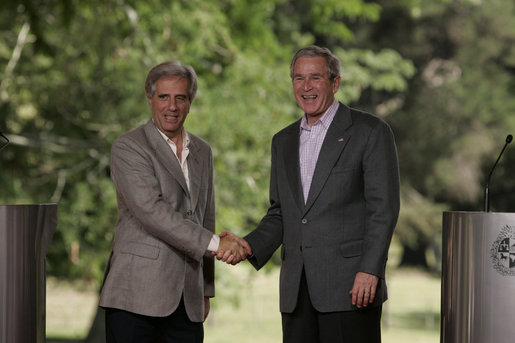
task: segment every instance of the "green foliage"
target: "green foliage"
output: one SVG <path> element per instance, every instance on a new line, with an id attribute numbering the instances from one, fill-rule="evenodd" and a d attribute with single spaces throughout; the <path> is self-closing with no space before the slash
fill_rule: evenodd
<path id="1" fill-rule="evenodd" d="M 0 6 L 0 69 L 3 73 L 0 88 L 0 127 L 13 143 L 1 153 L 0 183 L 2 203 L 58 202 L 59 206 L 59 224 L 48 255 L 48 272 L 61 277 L 100 279 L 109 250 L 117 217 L 114 187 L 109 178 L 109 157 L 111 144 L 116 137 L 148 120 L 150 116 L 143 89 L 144 79 L 149 68 L 164 60 L 177 59 L 196 68 L 199 79 L 199 92 L 186 123 L 187 128 L 210 142 L 214 151 L 218 231 L 230 230 L 243 235 L 255 226 L 267 209 L 271 137 L 274 133 L 301 116 L 293 98 L 289 76 L 289 64 L 292 54 L 302 46 L 315 43 L 330 47 L 343 61 L 343 82 L 338 98 L 346 102 L 356 102 L 378 93 L 381 100 L 396 99 L 406 91 L 409 79 L 415 72 L 414 66 L 394 45 L 375 48 L 360 46 L 361 24 L 380 21 L 383 12 L 378 4 L 366 1 L 260 0 L 253 1 L 219 0 L 195 0 L 93 1 L 3 2 Z"/>
<path id="2" fill-rule="evenodd" d="M 515 131 L 513 115 L 515 111 L 514 87 L 515 77 L 513 44 L 515 35 L 514 4 L 497 0 L 484 2 L 472 1 L 415 1 L 393 2 L 385 1 L 381 18 L 377 23 L 359 30 L 358 38 L 382 48 L 391 47 L 413 62 L 418 71 L 409 82 L 408 91 L 400 100 L 396 109 L 389 118 L 397 138 L 403 184 L 403 203 L 396 235 L 406 250 L 417 250 L 422 257 L 441 237 L 441 213 L 442 209 L 457 210 L 482 210 L 483 192 L 486 177 L 508 133 Z M 505 170 L 513 170 L 515 166 L 508 150 L 502 165 L 498 171 L 496 200 L 495 211 L 514 211 L 506 193 L 513 193 L 513 186 Z M 388 97 L 377 93 L 363 96 L 358 102 L 372 101 L 379 105 L 389 102 Z"/>
<path id="3" fill-rule="evenodd" d="M 342 81 L 341 92 L 342 96 L 340 100 L 346 103 L 358 101 L 364 89 L 370 89 L 376 91 L 385 91 L 392 94 L 406 90 L 407 86 L 407 80 L 414 75 L 415 69 L 411 61 L 402 58 L 396 50 L 388 49 L 384 49 L 376 53 L 370 50 L 358 49 L 346 49 L 336 48 L 334 52 L 341 61 L 342 69 Z"/>

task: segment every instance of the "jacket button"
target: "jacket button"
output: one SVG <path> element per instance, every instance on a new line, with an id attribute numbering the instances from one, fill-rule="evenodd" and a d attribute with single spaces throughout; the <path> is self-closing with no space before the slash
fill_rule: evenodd
<path id="1" fill-rule="evenodd" d="M 303 218 L 301 222 L 303 223 L 301 224 L 305 224 L 309 221 L 308 220 L 304 218 L 304 220 Z"/>
<path id="2" fill-rule="evenodd" d="M 189 216 L 193 215 L 192 214 L 192 210 L 188 210 L 186 214 Z"/>

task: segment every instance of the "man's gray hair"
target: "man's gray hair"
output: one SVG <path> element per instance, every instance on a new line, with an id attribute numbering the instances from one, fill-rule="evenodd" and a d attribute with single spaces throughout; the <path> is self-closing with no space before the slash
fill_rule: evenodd
<path id="1" fill-rule="evenodd" d="M 183 65 L 178 61 L 168 61 L 157 65 L 152 68 L 148 73 L 145 83 L 145 91 L 147 96 L 152 97 L 156 90 L 156 82 L 161 78 L 167 76 L 176 76 L 180 78 L 187 78 L 189 87 L 188 92 L 189 100 L 193 101 L 196 95 L 197 91 L 197 77 L 193 67 L 187 65 Z"/>
<path id="2" fill-rule="evenodd" d="M 290 76 L 293 80 L 294 74 L 294 67 L 297 60 L 302 57 L 323 57 L 326 63 L 327 73 L 330 80 L 334 80 L 335 77 L 340 76 L 340 61 L 329 49 L 321 47 L 314 45 L 312 45 L 301 49 L 294 55 L 290 65 Z"/>

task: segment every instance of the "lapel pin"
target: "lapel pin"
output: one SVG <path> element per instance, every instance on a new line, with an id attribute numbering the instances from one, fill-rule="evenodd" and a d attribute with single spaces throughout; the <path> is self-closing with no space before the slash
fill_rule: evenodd
<path id="1" fill-rule="evenodd" d="M 340 138 L 339 137 L 338 142 L 343 142 L 344 140 L 344 138 Z"/>

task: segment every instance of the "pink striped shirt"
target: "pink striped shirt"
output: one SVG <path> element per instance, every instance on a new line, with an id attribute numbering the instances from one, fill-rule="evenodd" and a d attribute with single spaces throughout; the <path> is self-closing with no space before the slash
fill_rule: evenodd
<path id="1" fill-rule="evenodd" d="M 307 122 L 306 116 L 302 117 L 300 128 L 299 160 L 302 186 L 303 190 L 304 200 L 306 204 L 312 179 L 318 158 L 325 136 L 339 106 L 339 102 L 335 99 L 331 105 L 324 114 L 314 125 L 310 127 Z"/>

